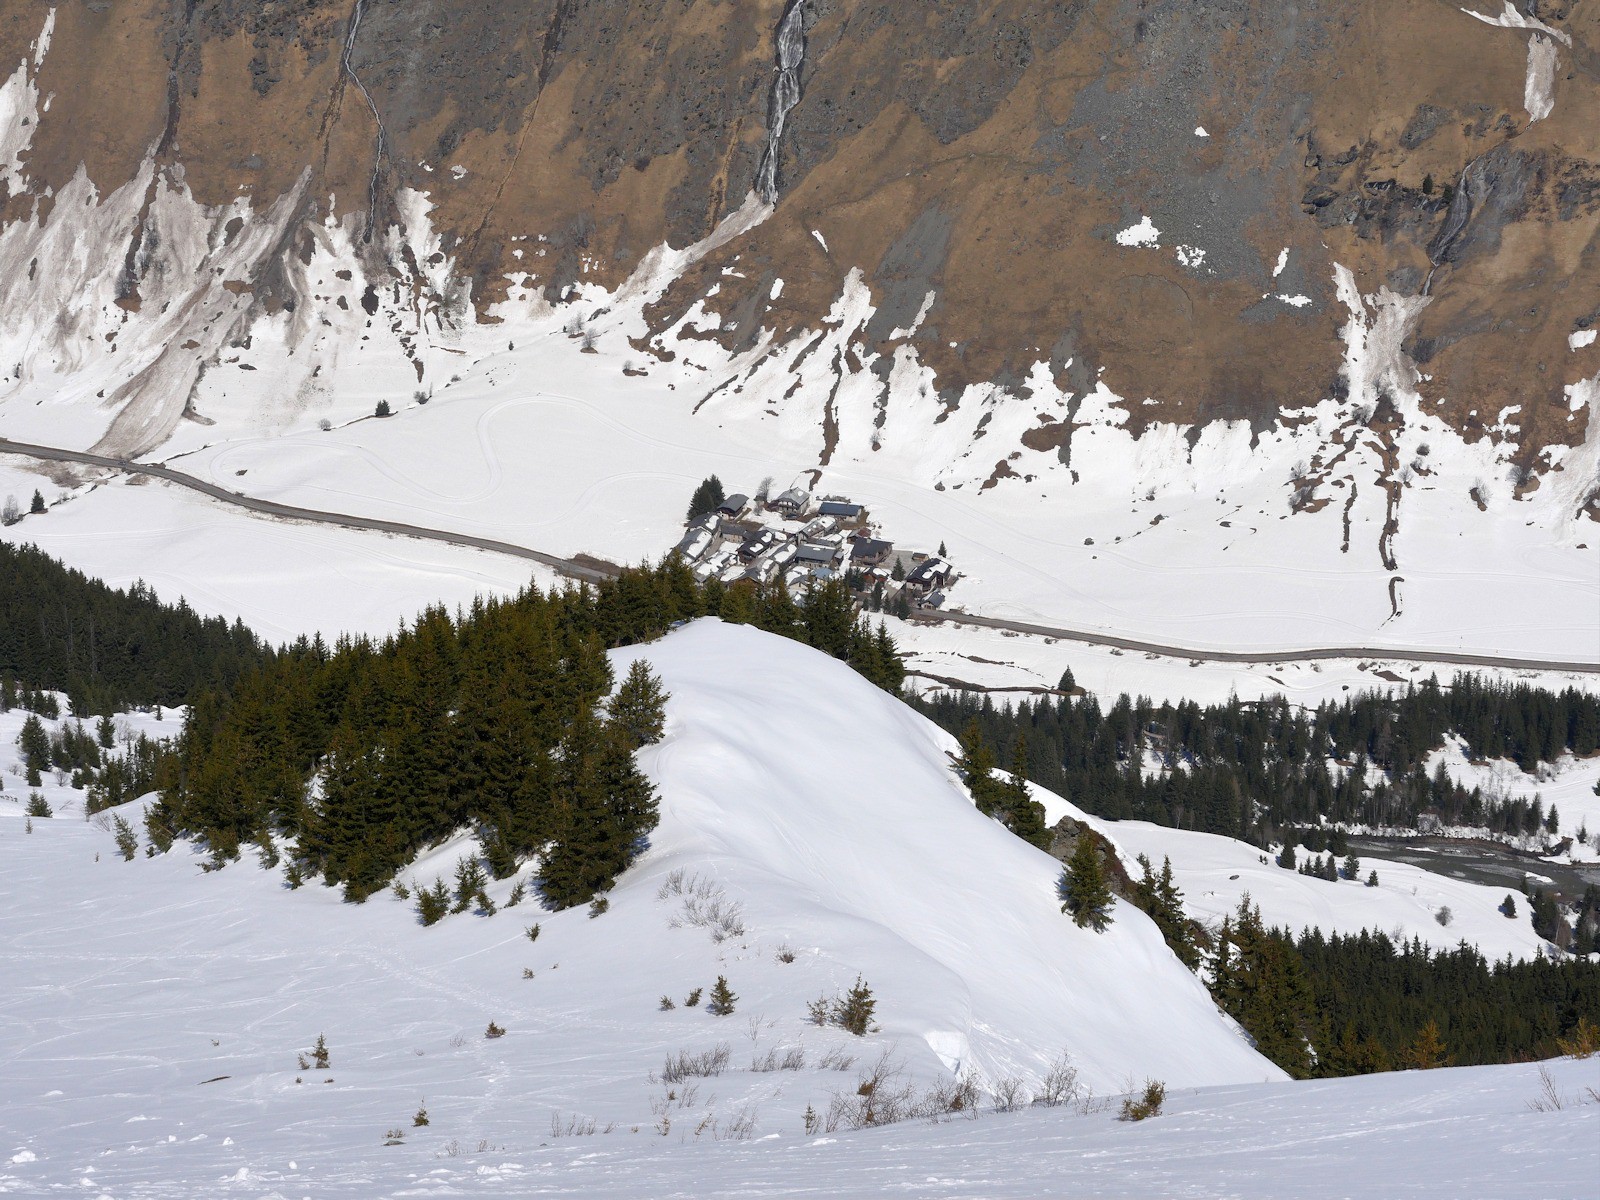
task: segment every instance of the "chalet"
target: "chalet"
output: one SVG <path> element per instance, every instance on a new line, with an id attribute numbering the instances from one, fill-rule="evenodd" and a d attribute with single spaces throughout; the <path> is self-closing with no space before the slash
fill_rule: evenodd
<path id="1" fill-rule="evenodd" d="M 777 531 L 770 529 L 763 529 L 747 538 L 739 548 L 739 556 L 747 562 L 760 556 L 780 540 L 780 535 Z"/>
<path id="2" fill-rule="evenodd" d="M 915 567 L 907 577 L 905 584 L 908 589 L 924 595 L 948 587 L 954 577 L 954 569 L 949 563 L 939 557 L 929 557 Z"/>
<path id="3" fill-rule="evenodd" d="M 749 506 L 749 499 L 747 495 L 737 493 L 727 497 L 716 509 L 717 514 L 725 517 L 736 519 L 744 513 Z"/>
<path id="4" fill-rule="evenodd" d="M 893 547 L 890 542 L 863 537 L 858 537 L 852 541 L 850 563 L 853 568 L 868 569 L 881 565 L 892 553 Z"/>
<path id="5" fill-rule="evenodd" d="M 708 528 L 698 523 L 691 527 L 675 549 L 685 560 L 694 561 L 710 547 L 713 539 L 713 532 Z"/>
<path id="6" fill-rule="evenodd" d="M 837 528 L 837 522 L 830 516 L 819 516 L 807 524 L 800 532 L 798 536 L 802 539 L 819 539 L 834 532 Z"/>
<path id="7" fill-rule="evenodd" d="M 794 557 L 795 563 L 815 566 L 835 567 L 842 552 L 842 547 L 826 544 L 828 543 L 801 543 Z"/>
<path id="8" fill-rule="evenodd" d="M 861 505 L 843 501 L 826 500 L 819 505 L 819 512 L 822 516 L 834 518 L 841 521 L 856 521 L 862 517 L 864 510 Z"/>
<path id="9" fill-rule="evenodd" d="M 783 514 L 792 516 L 804 513 L 809 506 L 811 500 L 809 493 L 798 487 L 794 487 L 785 491 L 771 501 L 769 507 Z"/>

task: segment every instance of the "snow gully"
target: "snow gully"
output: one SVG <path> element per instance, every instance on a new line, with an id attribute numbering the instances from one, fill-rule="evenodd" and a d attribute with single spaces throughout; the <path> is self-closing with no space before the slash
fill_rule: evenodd
<path id="1" fill-rule="evenodd" d="M 775 205 L 778 193 L 778 160 L 786 117 L 799 101 L 801 93 L 799 74 L 805 52 L 804 12 L 805 0 L 791 0 L 778 26 L 776 37 L 776 76 L 769 105 L 768 138 L 758 171 L 757 189 L 767 205 Z"/>

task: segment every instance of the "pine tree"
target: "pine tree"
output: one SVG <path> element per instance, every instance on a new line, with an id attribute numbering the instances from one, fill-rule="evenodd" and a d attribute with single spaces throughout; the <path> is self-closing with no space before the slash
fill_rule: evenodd
<path id="1" fill-rule="evenodd" d="M 859 975 L 854 984 L 843 996 L 834 999 L 830 1009 L 829 1018 L 832 1023 L 856 1036 L 864 1036 L 871 1028 L 876 1001 L 870 988 Z"/>
<path id="2" fill-rule="evenodd" d="M 1169 947 L 1184 965 L 1193 970 L 1200 966 L 1200 952 L 1195 943 L 1191 926 L 1182 906 L 1182 895 L 1175 882 L 1169 857 L 1164 857 L 1163 869 L 1157 877 L 1148 858 L 1142 854 L 1137 858 L 1142 871 L 1142 877 L 1135 886 L 1134 903 L 1154 921 Z"/>
<path id="3" fill-rule="evenodd" d="M 704 480 L 693 493 L 687 512 L 687 520 L 692 521 L 699 517 L 716 510 L 726 499 L 724 488 L 719 478 L 714 474 Z"/>
<path id="4" fill-rule="evenodd" d="M 46 513 L 46 504 L 40 491 L 36 490 L 33 495 L 30 506 L 30 513 L 36 515 Z"/>
<path id="5" fill-rule="evenodd" d="M 1359 871 L 1360 863 L 1358 857 L 1352 852 L 1345 860 L 1341 871 L 1346 879 L 1354 880 L 1359 877 Z"/>
<path id="6" fill-rule="evenodd" d="M 1071 914 L 1078 927 L 1091 927 L 1097 932 L 1102 932 L 1112 923 L 1111 910 L 1114 898 L 1101 861 L 1099 849 L 1090 830 L 1085 826 L 1079 834 L 1076 846 L 1063 871 L 1062 886 L 1066 896 L 1061 911 Z"/>
<path id="7" fill-rule="evenodd" d="M 1419 1070 L 1432 1069 L 1451 1065 L 1452 1060 L 1447 1053 L 1437 1022 L 1430 1018 L 1418 1031 L 1412 1043 L 1402 1051 L 1398 1063 L 1400 1069 L 1414 1069 Z"/>
<path id="8" fill-rule="evenodd" d="M 722 1016 L 730 1015 L 734 1011 L 734 1007 L 738 997 L 731 990 L 725 977 L 719 974 L 710 994 L 710 998 L 707 1008 L 713 1015 Z"/>
<path id="9" fill-rule="evenodd" d="M 1374 868 L 1370 872 L 1364 885 L 1370 888 L 1375 888 L 1379 886 L 1379 881 L 1377 873 Z"/>
<path id="10" fill-rule="evenodd" d="M 631 746 L 635 748 L 660 741 L 664 733 L 665 719 L 664 706 L 668 697 L 659 680 L 644 660 L 635 660 L 609 705 L 610 720 Z"/>

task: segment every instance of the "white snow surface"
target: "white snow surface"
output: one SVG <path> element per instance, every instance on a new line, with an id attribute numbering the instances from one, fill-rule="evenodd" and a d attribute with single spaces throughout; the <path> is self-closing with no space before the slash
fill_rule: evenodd
<path id="1" fill-rule="evenodd" d="M 1569 349 L 1575 351 L 1594 344 L 1597 336 L 1597 331 L 1593 329 L 1585 329 L 1569 334 Z"/>
<path id="2" fill-rule="evenodd" d="M 249 861 L 206 875 L 184 844 L 167 856 L 121 861 L 100 821 L 41 817 L 25 835 L 18 804 L 0 805 L 0 944 L 8 969 L 0 1047 L 16 1085 L 0 1118 L 0 1141 L 38 1154 L 37 1182 L 96 1163 L 101 1189 L 153 1184 L 147 1169 L 194 1187 L 213 1172 L 224 1135 L 242 1148 L 224 1156 L 251 1169 L 297 1157 L 329 1170 L 428 1103 L 428 1155 L 449 1136 L 531 1149 L 555 1110 L 650 1129 L 656 1088 L 645 1077 L 671 1051 L 735 1043 L 732 1073 L 702 1082 L 699 1108 L 681 1115 L 685 1131 L 705 1117 L 757 1112 L 760 1132 L 797 1132 L 807 1102 L 818 1108 L 857 1075 L 817 1069 L 757 1074 L 741 1068 L 770 1047 L 843 1048 L 863 1065 L 888 1048 L 920 1084 L 952 1071 L 1036 1081 L 1062 1049 L 1101 1096 L 1150 1075 L 1180 1087 L 1282 1078 L 1214 1008 L 1199 981 L 1170 956 L 1153 925 L 1123 903 L 1105 935 L 1079 929 L 1059 911 L 1057 864 L 977 813 L 953 779 L 945 734 L 835 661 L 787 640 L 709 620 L 612 657 L 620 672 L 635 657 L 650 660 L 671 693 L 666 740 L 640 755 L 659 792 L 663 816 L 644 858 L 619 882 L 604 918 L 526 906 L 420 928 L 411 905 L 386 894 L 354 907 L 314 884 L 296 892 Z M 718 945 L 703 927 L 674 927 L 683 902 L 658 890 L 680 868 L 740 908 L 744 931 Z M 862 1040 L 804 1022 L 807 1001 L 849 986 L 859 973 L 874 987 L 880 1029 Z M 736 1015 L 720 1020 L 701 1008 L 658 1011 L 657 997 L 708 986 L 724 973 L 740 997 Z M 294 1063 L 320 1031 L 334 1049 L 333 1084 Z M 457 838 L 405 874 L 424 884 L 449 871 L 466 844 Z M 480 1032 L 491 1019 L 510 1031 L 491 1043 Z"/>
<path id="3" fill-rule="evenodd" d="M 1155 247 L 1159 245 L 1160 232 L 1148 215 L 1143 215 L 1139 222 L 1116 233 L 1115 240 L 1118 245 L 1129 247 Z"/>
<path id="4" fill-rule="evenodd" d="M 1105 935 L 1079 930 L 1057 910 L 1054 863 L 977 814 L 951 780 L 945 735 L 829 658 L 757 631 L 703 620 L 654 644 L 613 653 L 615 667 L 645 657 L 670 689 L 667 738 L 641 756 L 661 795 L 663 821 L 601 918 L 521 907 L 419 927 L 409 906 L 387 895 L 351 907 L 316 885 L 295 891 L 247 861 L 207 875 L 189 850 L 123 863 L 102 820 L 37 819 L 29 836 L 15 806 L 0 805 L 0 936 L 9 985 L 0 995 L 0 1057 L 9 1064 L 7 1104 L 0 1111 L 0 1192 L 29 1195 L 68 1189 L 109 1196 L 754 1195 L 1036 1195 L 1177 1194 L 1258 1197 L 1367 1194 L 1579 1196 L 1593 1175 L 1599 1107 L 1578 1103 L 1598 1079 L 1594 1063 L 1551 1063 L 1562 1111 L 1529 1111 L 1542 1086 L 1533 1065 L 1289 1084 L 1242 1042 L 1142 916 L 1121 903 Z M 1034 1082 L 1045 1061 L 1064 1046 L 1102 1099 L 1153 1073 L 1171 1085 L 1165 1116 L 1135 1127 L 1112 1120 L 1113 1103 L 806 1137 L 800 1120 L 887 1048 L 919 1084 L 957 1067 Z M 881 1028 L 863 1039 L 803 1023 L 804 1002 L 860 974 L 874 986 Z M 681 868 L 741 906 L 745 933 L 716 944 L 658 890 Z M 650 1108 L 668 1089 L 646 1078 L 669 1053 L 731 1045 L 730 1070 L 680 1094 L 666 1138 Z M 657 1008 L 656 997 L 707 985 L 724 973 L 740 996 L 734 1016 Z M 757 1073 L 744 1068 L 768 1049 L 799 1045 L 809 1054 L 802 1071 Z M 407 874 L 426 883 L 469 845 L 456 838 Z M 323 1033 L 331 1050 L 331 1070 L 301 1070 L 294 1061 Z M 554 1135 L 551 1117 L 595 1119 L 595 1136 Z M 716 1140 L 739 1113 L 755 1117 L 754 1141 Z M 843 1074 L 814 1065 L 830 1046 L 858 1057 Z M 497 1041 L 481 1036 L 490 1019 L 509 1031 Z M 410 1125 L 420 1104 L 432 1123 Z"/>

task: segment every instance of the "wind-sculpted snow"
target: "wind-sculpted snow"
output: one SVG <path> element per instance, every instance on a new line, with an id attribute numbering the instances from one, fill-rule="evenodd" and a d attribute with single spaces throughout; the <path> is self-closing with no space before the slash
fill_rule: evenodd
<path id="1" fill-rule="evenodd" d="M 1219 1015 L 1142 917 L 1120 902 L 1107 934 L 1080 931 L 1057 910 L 1054 863 L 979 816 L 951 781 L 945 736 L 834 661 L 757 631 L 702 621 L 659 642 L 614 654 L 614 665 L 647 658 L 671 690 L 665 740 L 642 757 L 661 794 L 662 823 L 600 917 L 522 905 L 420 928 L 410 905 L 386 895 L 354 907 L 314 884 L 295 890 L 248 860 L 209 874 L 189 849 L 123 862 L 107 829 L 70 809 L 25 831 L 18 806 L 0 802 L 0 944 L 8 979 L 0 998 L 0 1055 L 9 1065 L 7 1102 L 0 1110 L 0 1190 L 24 1196 L 75 1188 L 110 1196 L 650 1195 L 881 1195 L 887 1183 L 909 1195 L 1282 1195 L 1579 1196 L 1595 1168 L 1593 1064 L 1552 1064 L 1558 1111 L 1531 1111 L 1544 1086 L 1533 1065 L 1286 1085 Z M 987 1083 L 1013 1073 L 1035 1088 L 1043 1063 L 1067 1048 L 1097 1099 L 1028 1113 L 807 1135 L 802 1123 L 887 1049 L 918 1088 L 961 1068 Z M 805 1023 L 805 1003 L 860 976 L 874 989 L 877 1027 L 863 1039 Z M 1114 1121 L 1108 1097 L 1149 1073 L 1171 1085 L 1165 1115 L 1135 1127 Z M 665 1085 L 649 1076 L 683 1051 L 715 1064 L 727 1046 L 724 1073 Z M 734 1015 L 719 1018 L 683 1001 L 724 974 L 739 997 Z M 425 885 L 473 847 L 460 838 L 425 856 L 405 877 Z M 718 932 L 688 915 L 686 895 L 738 915 Z M 801 1069 L 752 1071 L 771 1049 Z M 331 1053 L 327 1070 L 309 1060 L 319 1034 Z M 847 1071 L 822 1066 L 828 1052 L 856 1059 Z M 497 904 L 509 900 L 510 880 L 490 885 Z"/>

